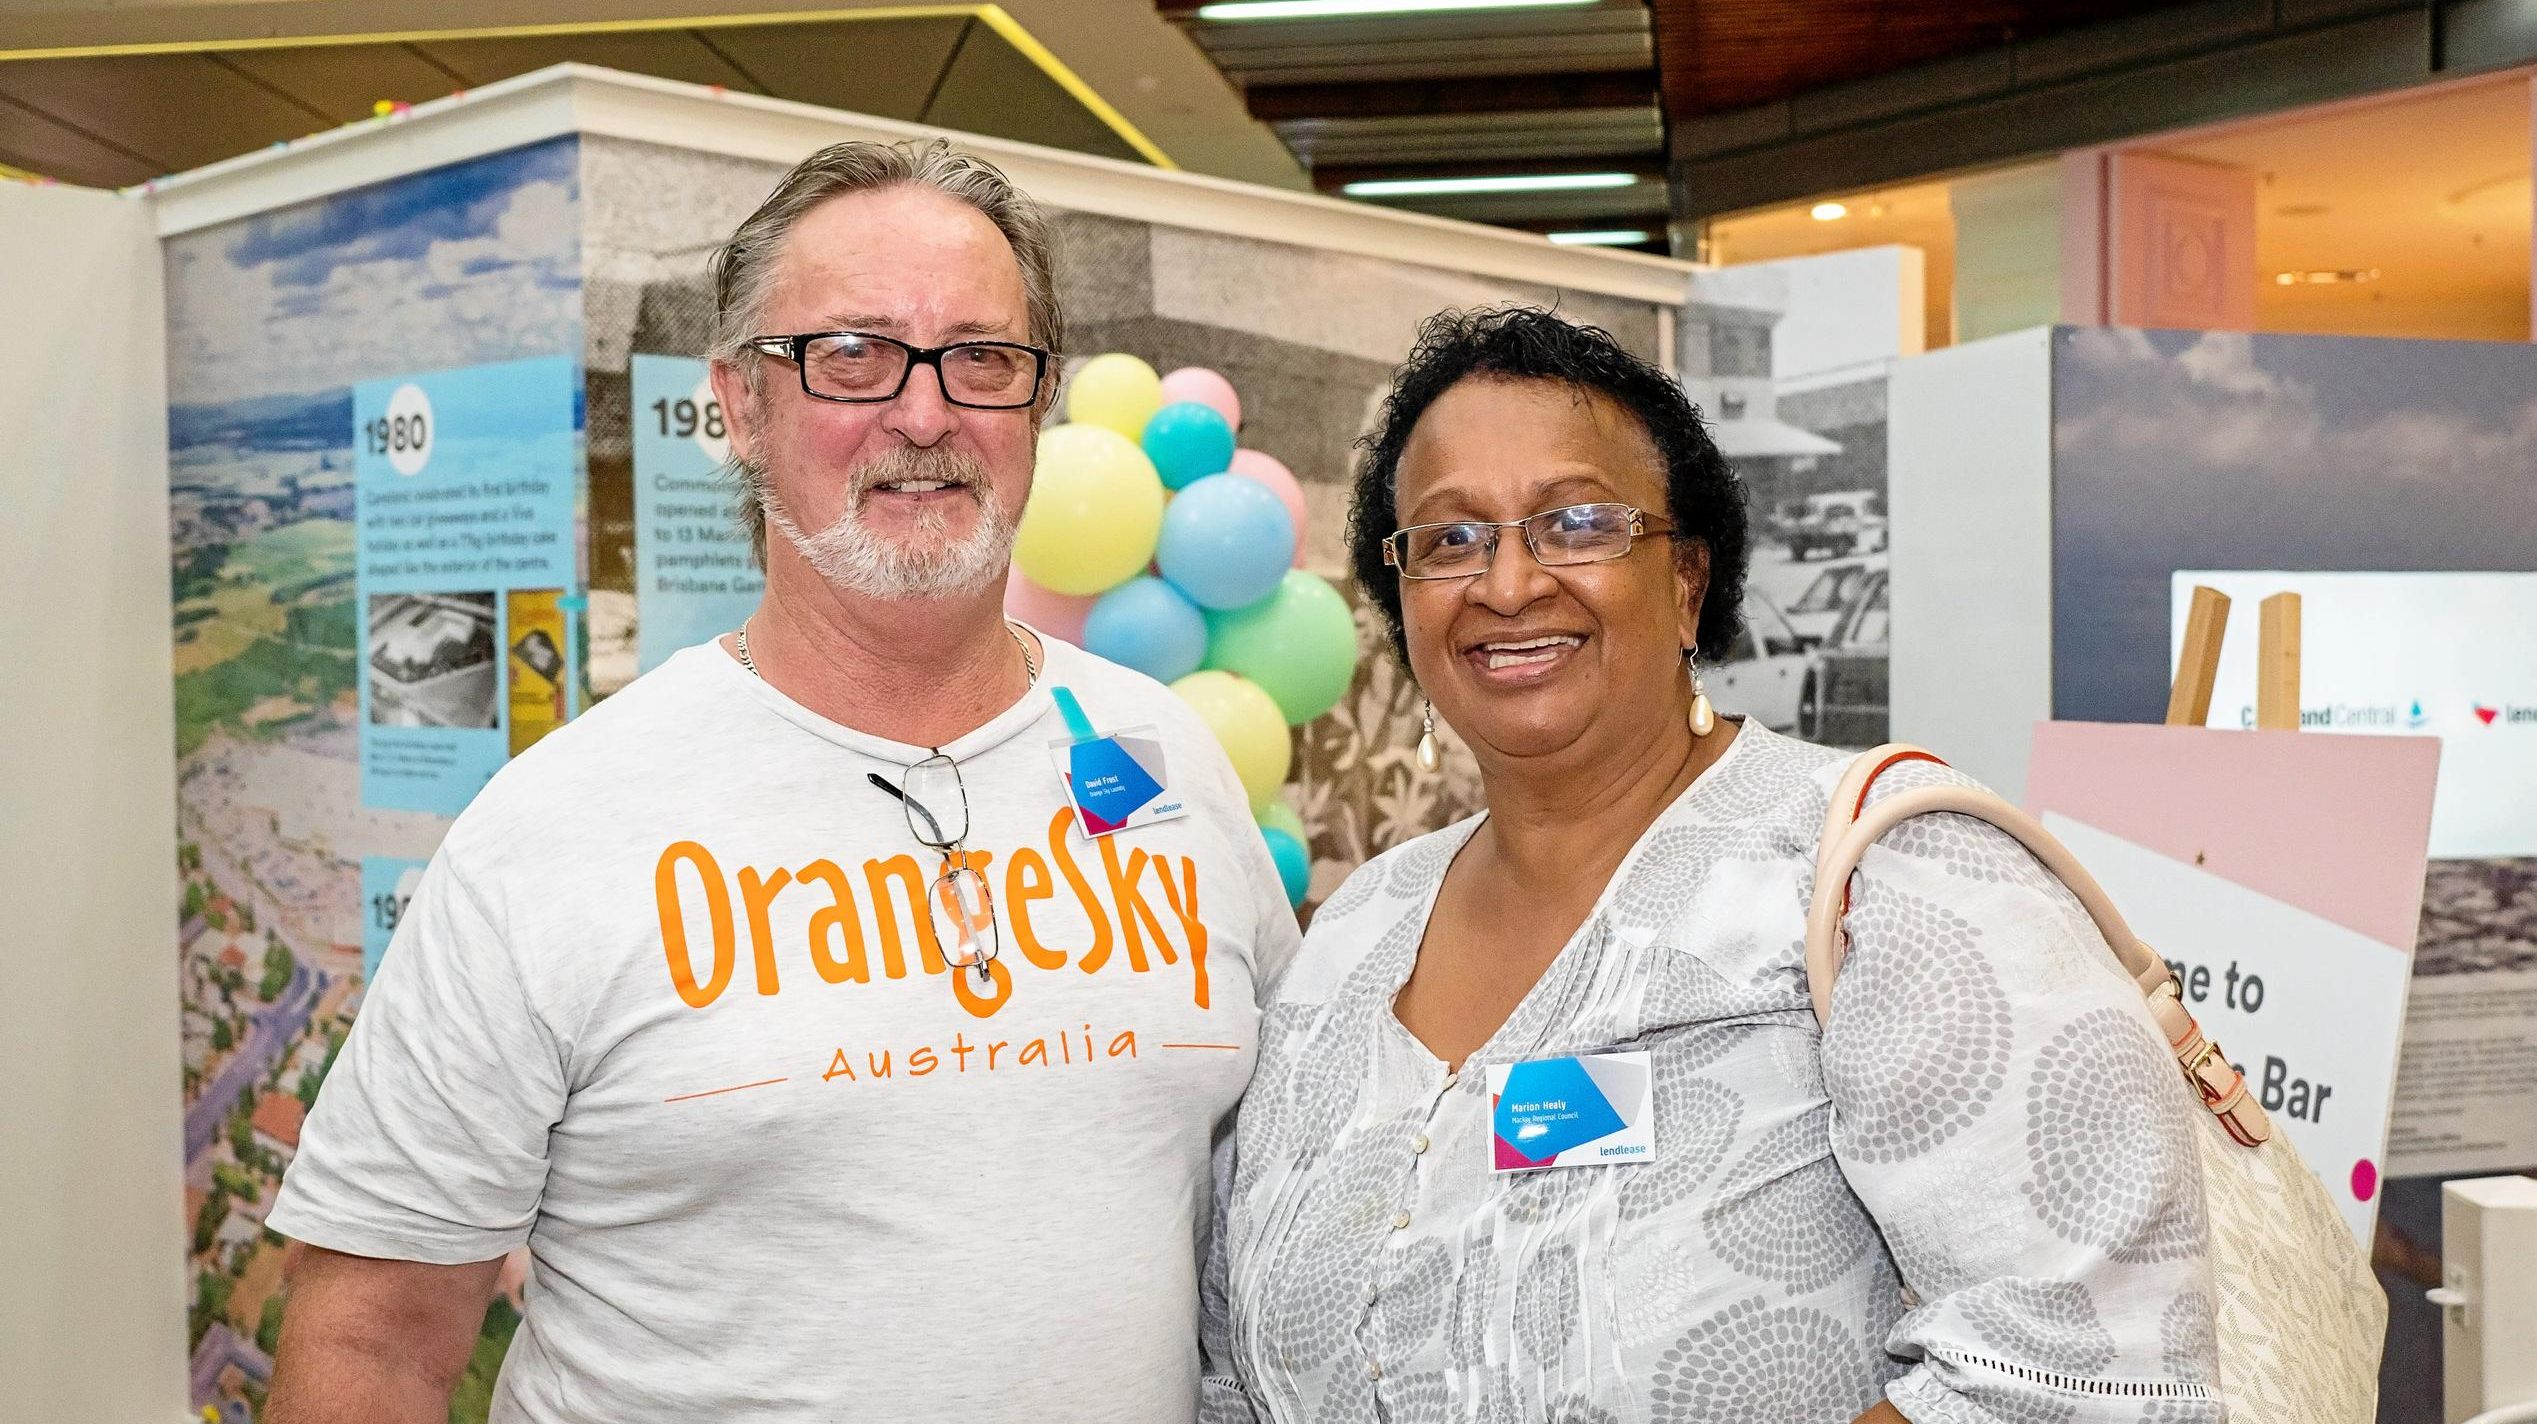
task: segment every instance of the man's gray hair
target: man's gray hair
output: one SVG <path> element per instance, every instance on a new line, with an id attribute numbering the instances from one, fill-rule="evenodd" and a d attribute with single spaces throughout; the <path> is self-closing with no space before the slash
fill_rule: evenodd
<path id="1" fill-rule="evenodd" d="M 763 396 L 763 372 L 749 339 L 768 334 L 759 327 L 785 242 L 800 219 L 827 200 L 850 194 L 906 187 L 928 188 L 974 207 L 1001 231 L 1017 259 L 1024 288 L 1030 341 L 1058 354 L 1064 351 L 1064 321 L 1055 286 L 1052 229 L 1045 211 L 992 164 L 939 138 L 893 142 L 847 141 L 823 149 L 798 163 L 718 250 L 711 261 L 716 311 L 707 357 L 739 366 L 753 400 Z M 765 566 L 764 472 L 734 458 L 732 472 L 739 485 L 739 517 L 749 531 L 757 564 Z M 1047 380 L 1054 387 L 1058 363 L 1052 361 Z"/>

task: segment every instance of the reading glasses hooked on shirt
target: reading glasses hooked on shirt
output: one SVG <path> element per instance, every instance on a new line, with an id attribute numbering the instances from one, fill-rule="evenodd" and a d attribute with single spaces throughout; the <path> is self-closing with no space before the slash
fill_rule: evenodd
<path id="1" fill-rule="evenodd" d="M 981 873 L 969 864 L 965 844 L 971 816 L 957 761 L 940 752 L 906 769 L 903 786 L 895 786 L 878 774 L 867 774 L 871 783 L 900 802 L 913 838 L 944 858 L 932 885 L 935 908 L 954 931 L 944 955 L 953 969 L 973 969 L 982 985 L 992 981 L 990 966 L 1000 952 L 1000 934 L 988 885 Z"/>
<path id="2" fill-rule="evenodd" d="M 899 397 L 917 366 L 932 366 L 946 400 L 952 405 L 987 411 L 1030 407 L 1039 397 L 1051 353 L 1036 346 L 998 341 L 965 341 L 934 347 L 920 347 L 870 332 L 835 331 L 753 337 L 747 344 L 758 352 L 796 364 L 804 392 L 817 399 L 846 403 L 884 403 Z"/>
<path id="3" fill-rule="evenodd" d="M 1619 502 L 1592 502 L 1559 507 L 1511 522 L 1459 521 L 1414 525 L 1397 530 L 1383 541 L 1384 561 L 1408 579 L 1450 579 L 1484 574 L 1493 564 L 1503 530 L 1518 529 L 1534 559 L 1546 568 L 1611 561 L 1627 556 L 1641 536 L 1672 534 L 1672 525 Z"/>

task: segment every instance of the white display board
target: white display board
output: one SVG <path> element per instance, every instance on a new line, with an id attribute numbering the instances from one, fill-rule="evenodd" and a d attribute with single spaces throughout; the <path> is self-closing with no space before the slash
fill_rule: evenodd
<path id="1" fill-rule="evenodd" d="M 2240 635 L 2224 641 L 2210 718 L 2213 727 L 2253 727 L 2257 643 L 2246 614 L 2272 593 L 2295 592 L 2301 597 L 2301 721 L 2304 730 L 2366 734 L 2439 736 L 2443 745 L 2442 773 L 2432 821 L 2430 854 L 2434 860 L 2537 856 L 2537 601 L 2537 573 L 2299 572 L 2185 570 L 2173 574 L 2173 651 L 2180 651 L 2193 588 L 2209 585 L 2234 600 Z"/>

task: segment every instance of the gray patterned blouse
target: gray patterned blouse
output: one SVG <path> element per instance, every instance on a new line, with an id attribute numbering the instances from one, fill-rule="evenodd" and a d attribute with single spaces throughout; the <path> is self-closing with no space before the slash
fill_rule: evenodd
<path id="1" fill-rule="evenodd" d="M 1926 817 L 1901 827 L 1866 859 L 1829 1029 L 1818 1034 L 1802 970 L 1803 919 L 1822 814 L 1843 758 L 1745 723 L 1730 750 L 1641 837 L 1579 930 L 1508 1020 L 1458 1073 L 1448 1072 L 1393 1015 L 1445 870 L 1479 819 L 1415 840 L 1363 866 L 1326 904 L 1270 1005 L 1234 1151 L 1219 1155 L 1219 1223 L 1208 1253 L 1205 1417 L 1303 1424 L 1690 1421 L 1844 1424 L 1885 1397 L 1917 1424 L 2219 1422 L 2202 1193 L 2183 1090 L 2140 1001 L 2070 895 L 2002 832 L 1959 816 Z M 1656 1160 L 1493 1175 L 1485 1066 L 1617 1047 L 1653 1053 Z M 1955 775 L 1920 763 L 1888 773 L 1878 794 Z"/>

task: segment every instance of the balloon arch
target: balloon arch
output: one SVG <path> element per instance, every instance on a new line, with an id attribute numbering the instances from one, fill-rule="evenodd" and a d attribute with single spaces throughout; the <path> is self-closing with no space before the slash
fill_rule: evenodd
<path id="1" fill-rule="evenodd" d="M 1292 765 L 1290 730 L 1325 714 L 1346 694 L 1357 666 L 1356 628 L 1348 603 L 1328 582 L 1301 569 L 1306 506 L 1296 477 L 1277 458 L 1238 445 L 1241 407 L 1234 385 L 1214 371 L 1188 367 L 1162 375 L 1133 355 L 1112 352 L 1086 361 L 1068 386 L 1063 421 L 1041 435 L 1036 480 L 1019 528 L 1006 607 L 1014 616 L 1168 684 L 1213 730 L 1239 774 L 1291 901 L 1300 904 L 1308 890 L 1310 860 L 1302 818 L 1279 794 Z"/>

